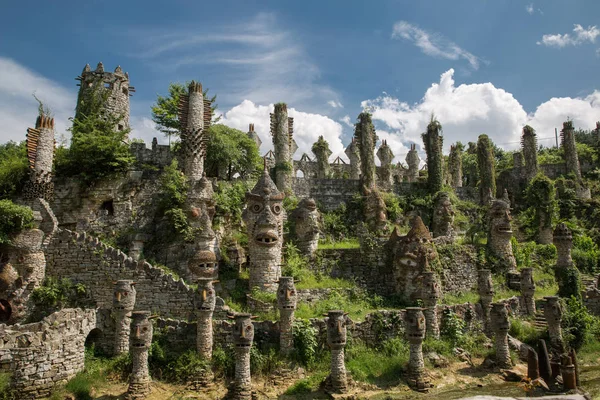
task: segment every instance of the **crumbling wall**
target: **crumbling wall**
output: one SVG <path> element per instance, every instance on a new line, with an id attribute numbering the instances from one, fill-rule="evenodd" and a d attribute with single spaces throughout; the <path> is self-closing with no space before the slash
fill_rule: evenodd
<path id="1" fill-rule="evenodd" d="M 137 294 L 136 301 L 136 309 L 155 312 L 165 317 L 181 319 L 194 319 L 193 289 L 189 287 L 181 280 L 174 280 L 172 276 L 146 262 L 137 262 L 120 251 L 107 245 L 92 237 L 67 230 L 61 230 L 50 242 L 46 250 L 47 263 L 46 276 L 69 278 L 72 282 L 83 283 L 90 290 L 92 298 L 98 308 L 111 308 L 114 288 L 113 282 L 124 279 L 135 281 Z"/>
<path id="2" fill-rule="evenodd" d="M 96 310 L 64 309 L 45 318 L 40 322 L 23 325 L 0 325 L 0 334 L 3 346 L 0 350 L 0 371 L 12 373 L 12 385 L 19 399 L 31 399 L 49 396 L 53 387 L 67 381 L 84 368 L 84 348 L 87 336 L 96 326 Z"/>

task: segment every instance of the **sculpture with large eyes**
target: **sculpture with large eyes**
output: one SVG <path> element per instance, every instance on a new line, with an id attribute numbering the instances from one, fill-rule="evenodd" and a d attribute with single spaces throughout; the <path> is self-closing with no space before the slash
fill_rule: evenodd
<path id="1" fill-rule="evenodd" d="M 493 326 L 496 333 L 506 333 L 510 330 L 510 326 L 508 309 L 505 303 L 492 303 L 492 307 L 490 313 L 492 326 Z"/>
<path id="2" fill-rule="evenodd" d="M 204 278 L 215 279 L 218 275 L 218 265 L 215 253 L 211 250 L 198 250 L 194 255 L 188 262 L 188 268 L 190 272 L 194 278 Z"/>
<path id="3" fill-rule="evenodd" d="M 131 315 L 131 332 L 130 334 L 131 344 L 130 348 L 132 361 L 132 369 L 126 398 L 131 399 L 145 399 L 151 390 L 151 378 L 149 373 L 148 360 L 148 354 L 151 346 L 153 334 L 153 326 L 151 321 L 155 316 L 151 317 L 149 311 L 134 311 Z"/>
<path id="4" fill-rule="evenodd" d="M 234 345 L 238 348 L 250 348 L 252 345 L 254 337 L 254 326 L 252 322 L 252 318 L 251 314 L 239 313 L 234 316 L 235 323 L 233 329 L 233 333 Z"/>
<path id="5" fill-rule="evenodd" d="M 510 368 L 512 365 L 508 343 L 508 333 L 510 329 L 510 325 L 508 309 L 506 304 L 500 302 L 498 303 L 492 303 L 492 307 L 490 313 L 492 330 L 493 328 L 495 336 L 496 363 L 501 368 Z"/>
<path id="6" fill-rule="evenodd" d="M 128 280 L 118 280 L 115 284 L 113 295 L 113 310 L 120 313 L 128 313 L 133 311 L 135 305 L 136 297 L 135 282 Z"/>
<path id="7" fill-rule="evenodd" d="M 279 191 L 271 179 L 265 165 L 264 172 L 252 191 L 246 193 L 246 206 L 242 215 L 247 231 L 249 241 L 248 246 L 250 263 L 249 267 L 250 277 L 249 282 L 251 290 L 255 288 L 265 291 L 276 292 L 276 286 L 272 283 L 278 280 L 281 274 L 281 250 L 283 242 L 283 225 L 286 215 L 282 204 L 285 194 Z"/>
<path id="8" fill-rule="evenodd" d="M 327 327 L 327 342 L 328 346 L 332 349 L 340 349 L 345 347 L 347 338 L 347 314 L 340 310 L 333 310 L 328 312 L 326 321 Z"/>
<path id="9" fill-rule="evenodd" d="M 295 286 L 293 277 L 280 277 L 278 283 L 277 296 L 278 308 L 281 310 L 295 310 L 297 303 L 297 294 Z"/>
<path id="10" fill-rule="evenodd" d="M 153 326 L 151 321 L 152 317 L 149 311 L 134 311 L 131 315 L 131 332 L 130 336 L 131 344 L 131 348 L 137 350 L 148 350 L 151 346 L 153 334 Z"/>

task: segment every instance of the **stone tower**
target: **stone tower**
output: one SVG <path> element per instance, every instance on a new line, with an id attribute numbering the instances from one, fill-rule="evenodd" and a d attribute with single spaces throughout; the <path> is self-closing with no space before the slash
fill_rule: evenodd
<path id="1" fill-rule="evenodd" d="M 255 127 L 253 123 L 250 123 L 249 125 L 249 129 L 247 134 L 249 138 L 253 140 L 256 144 L 259 149 L 262 143 L 262 141 L 258 135 L 255 131 Z"/>
<path id="2" fill-rule="evenodd" d="M 23 197 L 27 200 L 32 200 L 38 198 L 46 200 L 51 200 L 53 196 L 54 186 L 52 180 L 53 157 L 55 148 L 54 119 L 41 113 L 37 118 L 35 128 L 28 128 L 26 144 L 30 171 L 30 176 L 23 190 Z"/>
<path id="3" fill-rule="evenodd" d="M 443 157 L 442 153 L 443 139 L 441 135 L 442 127 L 438 121 L 432 117 L 431 121 L 427 127 L 427 132 L 422 134 L 425 149 L 427 156 L 428 184 L 431 193 L 435 193 L 442 189 L 443 181 Z"/>
<path id="4" fill-rule="evenodd" d="M 527 125 L 523 128 L 523 133 L 521 141 L 522 145 L 522 150 L 525 161 L 525 170 L 524 175 L 527 181 L 531 180 L 536 176 L 538 171 L 537 148 L 537 139 L 535 131 L 531 126 Z"/>
<path id="5" fill-rule="evenodd" d="M 450 150 L 448 161 L 448 171 L 450 175 L 450 185 L 454 188 L 462 187 L 462 146 L 459 142 L 459 144 L 451 145 Z"/>
<path id="6" fill-rule="evenodd" d="M 288 118 L 287 105 L 284 103 L 277 103 L 274 107 L 274 113 L 270 114 L 270 127 L 273 140 L 275 159 L 275 180 L 278 189 L 286 193 L 292 193 L 292 188 L 291 184 L 293 172 L 292 157 L 297 149 L 297 145 L 293 138 L 293 118 Z"/>
<path id="7" fill-rule="evenodd" d="M 212 115 L 211 103 L 209 99 L 204 98 L 202 84 L 198 82 L 192 81 L 189 86 L 187 95 L 182 95 L 180 99 L 179 110 L 179 116 L 181 135 L 181 146 L 182 168 L 184 173 L 191 182 L 197 182 L 202 178 L 204 170 L 204 161 L 207 142 L 208 142 L 207 133 L 211 121 Z"/>
<path id="8" fill-rule="evenodd" d="M 477 162 L 480 180 L 479 190 L 480 194 L 480 204 L 484 205 L 488 200 L 489 195 L 494 196 L 496 195 L 495 166 L 494 154 L 492 144 L 492 142 L 487 135 L 484 134 L 479 136 L 477 146 Z"/>
<path id="9" fill-rule="evenodd" d="M 120 66 L 117 66 L 113 72 L 106 72 L 101 61 L 93 72 L 88 64 L 85 66 L 80 76 L 75 79 L 80 81 L 80 86 L 77 103 L 76 112 L 76 118 L 80 115 L 82 103 L 94 89 L 94 87 L 99 86 L 105 90 L 109 91 L 104 108 L 112 114 L 121 118 L 116 128 L 118 131 L 130 128 L 129 120 L 130 116 L 130 103 L 129 98 L 136 89 L 130 85 L 128 73 L 124 73 Z"/>
<path id="10" fill-rule="evenodd" d="M 317 179 L 324 179 L 329 178 L 330 174 L 330 169 L 329 158 L 332 153 L 329 147 L 328 143 L 323 136 L 319 136 L 318 140 L 312 146 L 311 150 L 315 154 L 316 158 L 317 166 Z"/>
<path id="11" fill-rule="evenodd" d="M 381 163 L 381 174 L 380 178 L 384 188 L 388 188 L 391 186 L 392 182 L 391 166 L 394 156 L 394 155 L 386 140 L 383 140 L 382 143 L 377 152 L 377 156 Z"/>
<path id="12" fill-rule="evenodd" d="M 359 115 L 357 124 L 355 126 L 355 137 L 360 150 L 361 172 L 362 186 L 368 188 L 375 186 L 375 164 L 374 157 L 375 145 L 377 138 L 370 114 L 366 112 L 363 112 Z"/>
<path id="13" fill-rule="evenodd" d="M 416 182 L 418 178 L 419 174 L 419 166 L 421 161 L 416 149 L 416 144 L 411 144 L 410 149 L 406 157 L 405 161 L 407 162 L 408 168 L 407 178 L 408 182 Z"/>
<path id="14" fill-rule="evenodd" d="M 345 153 L 349 159 L 351 168 L 350 169 L 350 179 L 360 179 L 361 170 L 361 166 L 360 149 L 355 137 L 353 137 L 351 142 L 345 150 Z"/>
<path id="15" fill-rule="evenodd" d="M 566 167 L 566 173 L 568 174 L 573 173 L 580 181 L 581 175 L 580 164 L 578 158 L 575 139 L 575 135 L 572 121 L 567 121 L 563 123 L 563 128 L 561 132 L 562 146 L 564 151 L 564 155 Z"/>

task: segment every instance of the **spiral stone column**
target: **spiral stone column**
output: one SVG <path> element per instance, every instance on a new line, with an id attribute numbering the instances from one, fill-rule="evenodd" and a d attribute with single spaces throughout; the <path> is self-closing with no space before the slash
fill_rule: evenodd
<path id="1" fill-rule="evenodd" d="M 280 312 L 280 351 L 282 355 L 288 356 L 294 350 L 293 329 L 294 314 L 297 303 L 297 294 L 293 277 L 281 277 L 278 282 L 277 298 L 278 304 L 278 308 Z"/>
<path id="2" fill-rule="evenodd" d="M 328 378 L 327 390 L 333 393 L 345 393 L 348 388 L 347 374 L 345 367 L 345 355 L 344 350 L 347 338 L 346 317 L 347 313 L 339 310 L 332 310 L 328 312 L 326 321 L 327 327 L 327 343 L 331 350 L 331 357 L 330 374 Z"/>
<path id="3" fill-rule="evenodd" d="M 478 272 L 478 293 L 480 297 L 480 302 L 482 307 L 483 315 L 483 324 L 484 331 L 488 336 L 492 333 L 490 318 L 490 306 L 493 300 L 494 292 L 491 270 L 487 269 L 479 269 Z"/>
<path id="4" fill-rule="evenodd" d="M 510 323 L 508 317 L 508 310 L 505 303 L 492 303 L 492 308 L 490 313 L 491 321 L 495 336 L 496 361 L 499 368 L 512 368 L 512 363 L 508 343 L 508 332 L 510 328 Z"/>
<path id="5" fill-rule="evenodd" d="M 555 354 L 562 354 L 565 350 L 562 334 L 561 323 L 564 310 L 560 302 L 560 297 L 554 296 L 543 297 L 546 301 L 544 308 L 544 316 L 547 323 L 550 341 L 550 346 Z"/>
<path id="6" fill-rule="evenodd" d="M 132 320 L 131 327 L 131 352 L 133 366 L 126 398 L 129 399 L 146 399 L 151 391 L 151 378 L 149 373 L 148 360 L 148 352 L 152 342 L 153 328 L 149 311 L 134 311 L 131 316 Z"/>
<path id="7" fill-rule="evenodd" d="M 409 385 L 416 390 L 425 392 L 429 389 L 429 384 L 426 380 L 425 372 L 425 368 L 422 349 L 422 344 L 426 334 L 426 323 L 422 308 L 416 307 L 408 307 L 404 316 L 407 341 L 408 339 L 410 347 L 408 371 L 409 373 Z"/>
<path id="8" fill-rule="evenodd" d="M 530 316 L 535 315 L 536 310 L 534 297 L 535 291 L 536 286 L 533 277 L 533 268 L 523 268 L 521 271 L 520 288 L 523 300 L 524 307 L 525 309 L 525 313 Z"/>
<path id="9" fill-rule="evenodd" d="M 136 299 L 135 281 L 127 280 L 120 280 L 115 283 L 115 287 L 113 295 L 113 316 L 115 319 L 115 331 L 114 356 L 129 352 L 130 336 L 131 314 L 134 308 Z"/>
<path id="10" fill-rule="evenodd" d="M 234 316 L 235 322 L 233 332 L 233 337 L 235 348 L 235 374 L 233 386 L 230 390 L 230 397 L 234 400 L 251 400 L 252 396 L 252 392 L 250 366 L 250 350 L 253 342 L 254 334 L 254 327 L 251 318 L 251 314 L 237 314 Z"/>
<path id="11" fill-rule="evenodd" d="M 422 291 L 421 298 L 425 307 L 423 311 L 426 321 L 426 336 L 439 339 L 440 335 L 440 331 L 437 314 L 437 303 L 441 296 L 440 285 L 438 284 L 435 272 L 428 271 L 422 273 Z"/>

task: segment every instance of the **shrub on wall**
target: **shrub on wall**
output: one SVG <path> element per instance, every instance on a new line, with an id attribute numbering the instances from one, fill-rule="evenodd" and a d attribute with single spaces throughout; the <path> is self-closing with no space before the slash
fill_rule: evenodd
<path id="1" fill-rule="evenodd" d="M 10 236 L 17 233 L 23 229 L 32 228 L 33 226 L 33 211 L 28 207 L 18 205 L 9 200 L 0 200 L 0 244 L 10 243 Z"/>

